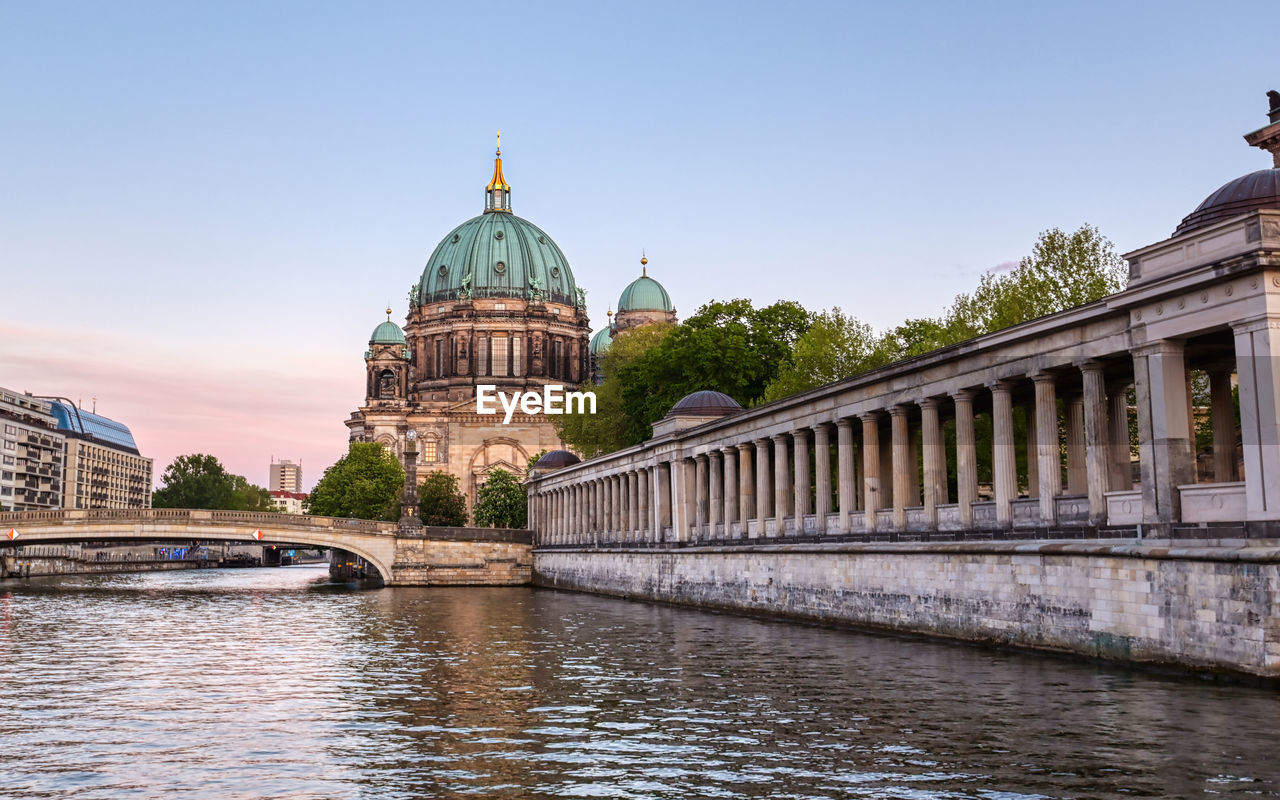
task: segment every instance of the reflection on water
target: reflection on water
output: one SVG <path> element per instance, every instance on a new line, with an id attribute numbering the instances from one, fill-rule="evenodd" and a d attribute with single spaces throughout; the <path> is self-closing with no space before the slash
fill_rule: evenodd
<path id="1" fill-rule="evenodd" d="M 354 592 L 325 585 L 323 569 L 291 568 L 80 577 L 0 586 L 0 798 L 260 798 L 580 797 L 961 798 L 1252 797 L 1280 795 L 1280 768 L 1274 761 L 1280 694 L 1264 689 L 1212 684 L 1049 658 L 799 626 L 579 595 L 526 589 L 406 589 Z"/>

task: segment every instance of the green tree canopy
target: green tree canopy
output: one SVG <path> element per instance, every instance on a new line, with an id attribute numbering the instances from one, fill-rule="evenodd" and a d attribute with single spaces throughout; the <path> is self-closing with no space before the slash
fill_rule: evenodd
<path id="1" fill-rule="evenodd" d="M 419 514 L 424 524 L 431 526 L 465 526 L 467 522 L 466 500 L 458 486 L 458 477 L 438 470 L 429 473 L 419 487 Z"/>
<path id="2" fill-rule="evenodd" d="M 628 364 L 621 364 L 616 368 L 621 382 L 621 402 L 629 423 L 624 444 L 636 444 L 651 436 L 651 424 L 661 418 L 684 396 L 698 390 L 715 390 L 729 395 L 746 407 L 762 400 L 767 386 L 789 362 L 795 342 L 812 324 L 813 316 L 797 303 L 784 300 L 756 310 L 748 300 L 739 299 L 726 302 L 713 302 L 704 306 Z"/>
<path id="3" fill-rule="evenodd" d="M 312 492 L 309 499 L 311 513 L 319 515 L 379 520 L 393 520 L 398 516 L 399 498 L 404 482 L 404 471 L 395 456 L 377 443 L 352 442 L 348 453 L 328 468 Z"/>
<path id="4" fill-rule="evenodd" d="M 484 485 L 479 488 L 473 514 L 476 525 L 481 527 L 524 528 L 527 522 L 527 505 L 525 489 L 512 474 L 500 469 L 496 469 L 490 472 Z"/>
<path id="5" fill-rule="evenodd" d="M 245 477 L 228 472 L 215 456 L 197 453 L 179 456 L 168 466 L 162 476 L 163 486 L 152 494 L 152 506 L 158 508 L 180 508 L 267 511 L 273 510 L 269 491 L 250 483 Z"/>
<path id="6" fill-rule="evenodd" d="M 887 363 L 888 358 L 871 326 L 843 313 L 837 306 L 830 311 L 817 314 L 810 328 L 797 339 L 789 361 L 783 365 L 775 379 L 765 388 L 764 401 L 772 401 L 856 374 Z"/>

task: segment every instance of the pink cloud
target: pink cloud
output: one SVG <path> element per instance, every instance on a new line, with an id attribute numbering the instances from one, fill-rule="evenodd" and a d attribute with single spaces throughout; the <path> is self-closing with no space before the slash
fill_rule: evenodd
<path id="1" fill-rule="evenodd" d="M 164 469 L 177 455 L 194 452 L 212 453 L 231 471 L 265 487 L 270 457 L 302 460 L 305 482 L 310 485 L 346 450 L 347 432 L 343 422 L 360 401 L 363 381 L 360 365 L 347 353 L 299 353 L 283 348 L 278 352 L 234 344 L 214 350 L 185 350 L 179 344 L 114 333 L 0 323 L 0 386 L 39 395 L 62 395 L 91 408 L 96 397 L 97 411 L 130 427 L 143 455 L 154 458 L 157 484 Z"/>

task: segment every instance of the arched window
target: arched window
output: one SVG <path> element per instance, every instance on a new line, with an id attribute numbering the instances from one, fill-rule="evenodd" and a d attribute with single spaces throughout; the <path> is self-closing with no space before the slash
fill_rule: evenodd
<path id="1" fill-rule="evenodd" d="M 396 395 L 396 378 L 394 372 L 390 370 L 384 370 L 379 375 L 379 382 L 378 395 L 380 399 L 395 399 Z"/>

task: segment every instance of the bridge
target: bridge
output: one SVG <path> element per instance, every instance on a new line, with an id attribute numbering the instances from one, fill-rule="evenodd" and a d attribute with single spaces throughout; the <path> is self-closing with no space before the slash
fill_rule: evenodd
<path id="1" fill-rule="evenodd" d="M 408 533 L 392 522 L 277 513 L 191 509 L 97 509 L 93 510 L 55 510 L 0 513 L 0 555 L 18 546 L 94 542 L 233 542 L 327 547 L 355 555 L 387 585 L 507 585 L 528 583 L 531 571 L 530 534 L 526 531 L 473 528 L 424 527 Z"/>

